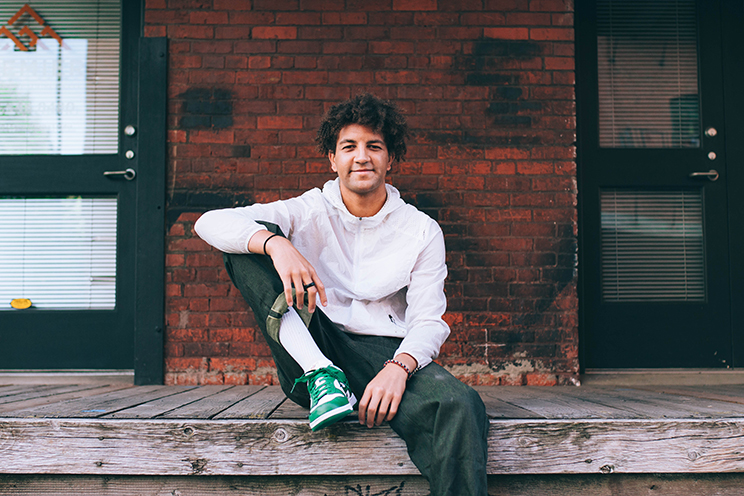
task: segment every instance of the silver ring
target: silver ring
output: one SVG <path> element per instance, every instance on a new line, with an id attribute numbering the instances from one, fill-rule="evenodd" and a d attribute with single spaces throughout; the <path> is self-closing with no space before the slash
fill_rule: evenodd
<path id="1" fill-rule="evenodd" d="M 311 287 L 314 287 L 315 285 L 315 283 L 313 282 L 311 282 L 307 284 L 303 284 L 303 288 L 306 290 Z"/>

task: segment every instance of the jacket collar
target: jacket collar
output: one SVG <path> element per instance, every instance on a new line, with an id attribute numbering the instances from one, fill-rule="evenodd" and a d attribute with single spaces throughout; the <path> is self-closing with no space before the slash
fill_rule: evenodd
<path id="1" fill-rule="evenodd" d="M 338 211 L 339 215 L 344 222 L 354 225 L 358 225 L 360 220 L 364 223 L 365 227 L 372 227 L 379 224 L 391 213 L 406 204 L 401 200 L 399 190 L 389 184 L 385 184 L 387 194 L 387 198 L 382 208 L 374 216 L 362 218 L 355 217 L 350 213 L 343 202 L 340 191 L 339 178 L 325 183 L 322 190 L 323 195 L 333 208 Z"/>

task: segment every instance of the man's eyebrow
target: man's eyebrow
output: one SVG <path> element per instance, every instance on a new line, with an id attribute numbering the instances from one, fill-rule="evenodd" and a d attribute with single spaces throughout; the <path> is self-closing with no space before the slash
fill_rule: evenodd
<path id="1" fill-rule="evenodd" d="M 351 143 L 355 144 L 358 142 L 355 140 L 350 138 L 340 139 L 339 143 Z M 367 141 L 367 143 L 382 144 L 384 143 L 384 140 L 380 139 L 374 139 Z"/>

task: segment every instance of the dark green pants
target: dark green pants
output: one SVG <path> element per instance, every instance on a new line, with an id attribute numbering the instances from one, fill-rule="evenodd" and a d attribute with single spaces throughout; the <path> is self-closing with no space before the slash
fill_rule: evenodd
<path id="1" fill-rule="evenodd" d="M 482 496 L 487 494 L 486 469 L 488 421 L 482 401 L 474 390 L 461 382 L 436 363 L 432 363 L 415 374 L 409 381 L 397 414 L 390 423 L 391 428 L 405 441 L 411 459 L 429 483 L 432 495 L 475 495 Z M 225 254 L 225 263 L 229 275 L 252 309 L 272 352 L 281 386 L 287 396 L 300 405 L 308 408 L 310 400 L 305 385 L 300 385 L 291 393 L 294 380 L 303 374 L 303 370 L 277 341 L 266 333 L 266 319 L 277 296 L 283 292 L 283 286 L 269 257 L 261 255 L 235 255 Z M 345 372 L 351 389 L 357 398 L 361 398 L 367 384 L 381 369 L 385 360 L 392 358 L 401 340 L 397 338 L 348 334 L 339 329 L 318 307 L 310 322 L 309 331 L 324 355 Z"/>

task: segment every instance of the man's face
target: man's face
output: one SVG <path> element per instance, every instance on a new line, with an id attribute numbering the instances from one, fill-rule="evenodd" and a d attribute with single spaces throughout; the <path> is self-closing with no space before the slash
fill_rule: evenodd
<path id="1" fill-rule="evenodd" d="M 368 127 L 356 124 L 350 124 L 340 130 L 335 152 L 330 152 L 329 157 L 332 169 L 339 176 L 342 195 L 357 195 L 361 197 L 385 193 L 384 185 L 386 174 L 391 168 L 393 157 L 389 155 L 383 136 Z"/>

